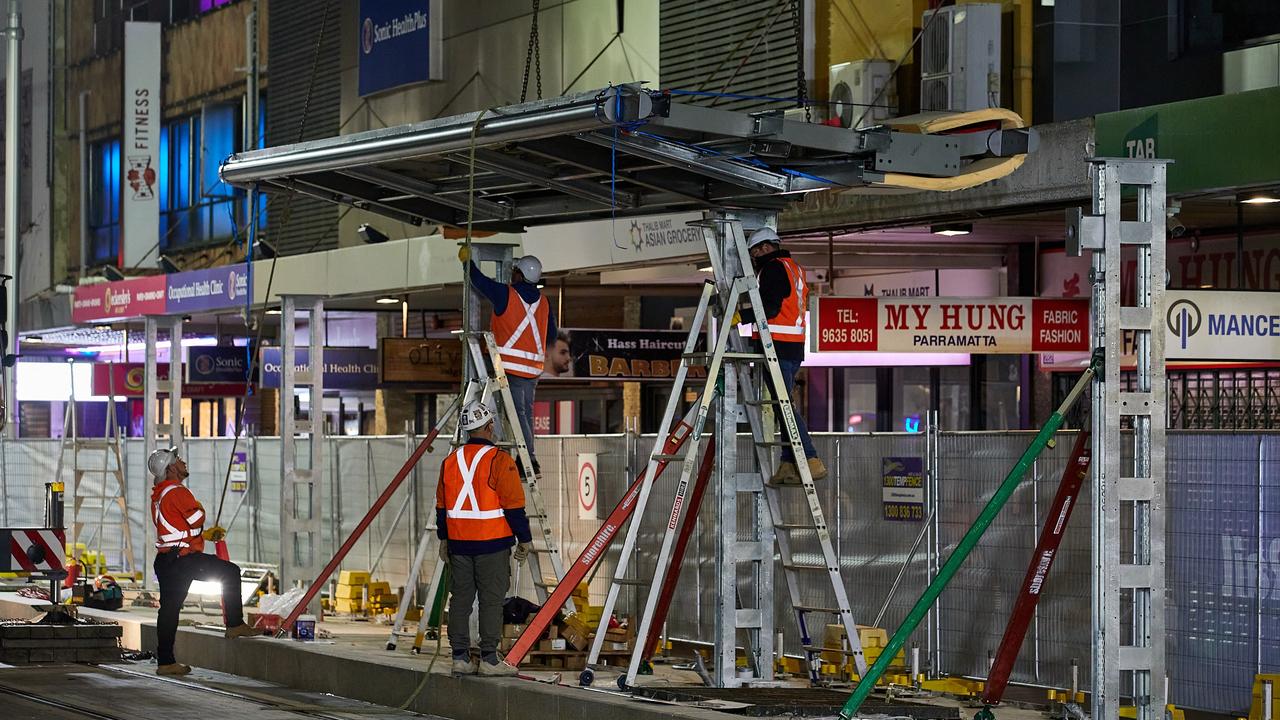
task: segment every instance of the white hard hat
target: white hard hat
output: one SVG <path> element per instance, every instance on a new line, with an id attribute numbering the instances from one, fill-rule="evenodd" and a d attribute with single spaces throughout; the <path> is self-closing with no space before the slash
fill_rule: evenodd
<path id="1" fill-rule="evenodd" d="M 166 476 L 168 468 L 178 459 L 178 449 L 175 447 L 154 450 L 147 459 L 147 467 L 152 476 L 157 479 L 162 479 Z"/>
<path id="2" fill-rule="evenodd" d="M 483 427 L 493 420 L 493 413 L 485 403 L 477 400 L 473 400 L 464 407 L 461 420 L 462 428 L 467 431 L 471 431 Z"/>
<path id="3" fill-rule="evenodd" d="M 761 227 L 753 232 L 748 239 L 747 246 L 750 249 L 764 242 L 769 242 L 781 246 L 781 241 L 776 231 L 768 227 Z"/>
<path id="4" fill-rule="evenodd" d="M 517 259 L 514 264 L 516 269 L 520 270 L 526 280 L 532 283 L 536 283 L 542 278 L 542 265 L 540 261 L 536 256 L 531 255 L 527 255 Z"/>

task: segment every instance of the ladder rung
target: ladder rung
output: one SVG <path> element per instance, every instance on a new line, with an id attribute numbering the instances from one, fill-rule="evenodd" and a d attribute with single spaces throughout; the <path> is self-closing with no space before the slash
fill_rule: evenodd
<path id="1" fill-rule="evenodd" d="M 842 614 L 847 611 L 837 608 L 810 606 L 805 606 L 797 605 L 794 609 L 799 612 L 806 613 L 810 612 L 831 614 L 836 615 Z"/>
<path id="2" fill-rule="evenodd" d="M 766 359 L 765 355 L 761 353 L 747 352 L 740 352 L 726 351 L 721 356 L 723 360 L 734 361 L 761 361 Z M 706 361 L 714 358 L 714 353 L 702 352 L 696 352 L 682 354 L 682 359 L 693 360 L 699 360 Z"/>
<path id="3" fill-rule="evenodd" d="M 553 588 L 559 585 L 556 583 L 548 583 L 542 580 L 535 580 L 532 584 L 536 587 L 547 589 Z"/>
<path id="4" fill-rule="evenodd" d="M 819 527 L 813 524 L 793 523 L 777 523 L 773 526 L 778 530 L 788 531 L 803 530 L 817 530 Z"/>
<path id="5" fill-rule="evenodd" d="M 785 569 L 796 571 L 820 571 L 825 572 L 829 569 L 826 566 L 802 565 L 791 563 L 783 562 L 782 565 Z"/>
<path id="6" fill-rule="evenodd" d="M 766 406 L 779 405 L 780 401 L 776 399 L 760 399 L 758 400 L 747 400 L 741 401 L 741 404 L 749 406 Z"/>
<path id="7" fill-rule="evenodd" d="M 806 651 L 811 653 L 822 652 L 826 652 L 839 653 L 846 656 L 854 656 L 860 654 L 853 651 L 842 648 L 837 648 L 820 646 L 806 645 L 801 647 Z"/>
<path id="8" fill-rule="evenodd" d="M 651 456 L 654 461 L 682 461 L 685 459 L 685 455 L 681 454 L 655 454 Z"/>
<path id="9" fill-rule="evenodd" d="M 755 441 L 754 444 L 760 447 L 788 447 L 791 443 L 788 441 L 777 440 L 777 441 L 766 440 Z"/>
<path id="10" fill-rule="evenodd" d="M 504 441 L 497 441 L 492 443 L 495 446 L 501 448 L 513 448 L 517 446 L 514 442 Z M 450 440 L 450 447 L 460 447 L 469 444 L 465 441 L 456 441 Z"/>
<path id="11" fill-rule="evenodd" d="M 636 586 L 648 586 L 652 584 L 652 579 L 642 579 L 622 578 L 614 580 L 614 583 L 619 585 Z"/>

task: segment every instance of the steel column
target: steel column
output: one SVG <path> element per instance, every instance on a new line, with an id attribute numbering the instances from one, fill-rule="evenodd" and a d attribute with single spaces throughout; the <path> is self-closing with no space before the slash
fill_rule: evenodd
<path id="1" fill-rule="evenodd" d="M 1093 347 L 1105 351 L 1104 371 L 1093 388 L 1092 422 L 1095 460 L 1093 466 L 1092 717 L 1118 718 L 1122 699 L 1135 705 L 1137 720 L 1158 720 L 1167 701 L 1165 646 L 1165 420 L 1167 413 L 1165 366 L 1165 184 L 1167 160 L 1091 159 L 1092 212 L 1078 217 L 1070 237 L 1072 250 L 1093 249 L 1091 276 Z M 1135 391 L 1123 391 L 1120 363 L 1124 334 L 1133 332 L 1137 358 Z M 1122 294 L 1122 246 L 1135 247 L 1138 261 L 1131 305 Z M 1136 191 L 1136 219 L 1122 219 L 1121 206 Z M 1132 430 L 1133 462 L 1123 462 L 1126 432 Z M 1131 519 L 1131 539 L 1121 539 L 1122 513 Z"/>
<path id="2" fill-rule="evenodd" d="M 323 352 L 325 331 L 322 298 L 285 295 L 282 299 L 281 328 L 281 385 L 279 398 L 281 449 L 281 582 L 284 587 L 317 577 L 321 566 L 322 501 L 324 465 Z M 307 438 L 307 468 L 300 468 L 295 410 L 295 390 L 300 382 L 309 388 L 309 427 L 305 427 Z M 308 370 L 299 373 L 294 363 L 298 305 L 307 306 L 309 346 Z M 319 614 L 319 593 L 312 593 L 305 612 Z"/>
<path id="3" fill-rule="evenodd" d="M 8 23 L 4 32 L 7 46 L 5 121 L 4 272 L 10 279 L 8 287 L 10 293 L 4 322 L 9 334 L 7 344 L 0 353 L 17 356 L 19 349 L 18 302 L 21 297 L 18 258 L 18 248 L 21 230 L 19 226 L 20 185 L 23 180 L 19 155 L 20 108 L 22 63 L 20 48 L 23 34 L 18 0 L 10 0 L 8 4 Z M 19 428 L 19 408 L 16 393 L 16 366 L 6 366 L 0 369 L 4 377 L 4 406 L 6 415 L 5 431 L 6 437 L 17 438 Z"/>

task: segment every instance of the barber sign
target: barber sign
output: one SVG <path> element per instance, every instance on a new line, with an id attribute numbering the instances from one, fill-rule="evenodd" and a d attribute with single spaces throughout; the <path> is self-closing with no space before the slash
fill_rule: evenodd
<path id="1" fill-rule="evenodd" d="M 1012 354 L 1089 350 L 1089 299 L 995 297 L 991 298 L 915 298 L 819 297 L 813 301 L 812 318 L 817 318 L 810 336 L 811 349 L 818 352 L 958 352 Z"/>
<path id="2" fill-rule="evenodd" d="M 8 550 L 0 564 L 0 571 L 9 572 L 25 572 L 45 574 L 65 573 L 64 559 L 65 551 L 65 537 L 63 529 L 0 529 L 0 541 Z"/>

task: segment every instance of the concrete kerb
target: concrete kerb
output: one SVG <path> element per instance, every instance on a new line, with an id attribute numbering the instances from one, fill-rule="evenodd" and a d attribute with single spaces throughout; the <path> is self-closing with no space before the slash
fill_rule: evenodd
<path id="1" fill-rule="evenodd" d="M 390 707 L 403 705 L 423 681 L 430 657 L 387 652 L 385 657 L 329 644 L 303 644 L 288 640 L 256 639 L 227 640 L 215 631 L 180 627 L 175 650 L 180 660 L 195 666 L 308 691 L 327 693 Z M 618 695 L 513 678 L 486 678 L 453 676 L 447 673 L 448 657 L 442 655 L 424 686 L 409 703 L 408 710 L 459 720 L 545 720 L 551 718 L 594 720 L 614 714 L 638 720 L 657 720 L 676 717 L 691 720 L 724 720 L 725 714 L 716 711 L 634 700 Z M 154 650 L 156 641 L 154 622 L 129 613 L 80 609 L 83 615 L 118 622 L 124 629 L 124 648 Z M 36 601 L 0 592 L 0 617 L 34 617 Z"/>

